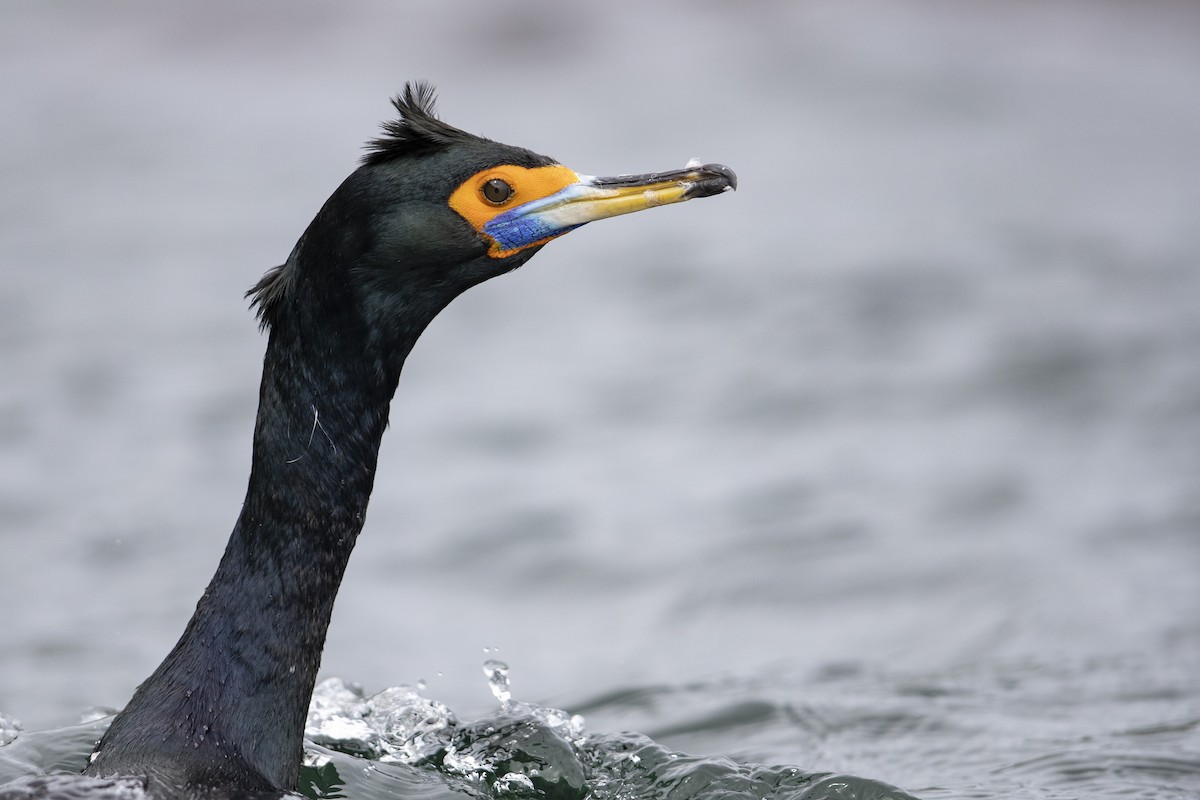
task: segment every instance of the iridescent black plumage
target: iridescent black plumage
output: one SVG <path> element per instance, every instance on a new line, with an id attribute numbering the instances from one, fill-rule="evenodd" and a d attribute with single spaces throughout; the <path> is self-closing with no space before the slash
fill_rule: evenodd
<path id="1" fill-rule="evenodd" d="M 430 116 L 431 88 L 411 85 L 395 103 L 403 117 L 387 126 L 388 138 L 375 141 L 371 155 L 328 199 L 283 265 L 270 271 L 250 293 L 264 327 L 269 329 L 248 493 L 222 561 L 179 643 L 113 722 L 87 772 L 93 775 L 150 775 L 152 791 L 165 796 L 181 786 L 213 786 L 257 791 L 294 788 L 301 756 L 303 721 L 317 672 L 334 597 L 365 515 L 390 402 L 405 359 L 422 330 L 444 306 L 465 289 L 528 260 L 533 248 L 501 263 L 486 256 L 486 245 L 444 202 L 452 189 L 472 173 L 492 163 L 551 163 L 550 159 L 457 131 Z"/>
<path id="2" fill-rule="evenodd" d="M 587 181 L 545 156 L 468 134 L 433 117 L 433 87 L 412 83 L 393 102 L 399 114 L 369 146 L 362 164 L 330 195 L 282 265 L 273 269 L 249 292 L 263 328 L 268 331 L 247 495 L 219 566 L 178 643 L 111 724 L 78 786 L 37 779 L 0 790 L 0 800 L 70 795 L 102 784 L 120 790 L 126 782 L 96 782 L 94 778 L 125 776 L 157 797 L 240 797 L 295 789 L 301 759 L 303 728 L 336 593 L 366 513 L 389 408 L 405 359 L 429 322 L 462 291 L 527 262 L 549 238 L 614 213 L 608 203 L 623 193 L 619 214 L 688 199 L 700 185 L 705 195 L 733 188 L 735 177 L 727 168 L 707 166 L 654 175 L 653 186 L 632 178 Z M 497 252 L 494 240 L 472 220 L 474 212 L 521 214 L 560 213 L 564 203 L 570 207 L 570 219 L 534 229 L 551 231 Z M 510 209 L 490 206 L 478 187 L 495 179 L 498 167 L 515 182 L 539 174 Z M 478 203 L 475 211 L 461 212 L 452 197 Z M 543 212 L 539 200 L 560 201 L 559 212 Z"/>
<path id="3" fill-rule="evenodd" d="M 418 154 L 442 148 L 455 142 L 478 138 L 440 120 L 435 116 L 436 94 L 433 85 L 423 82 L 407 84 L 404 91 L 393 98 L 392 103 L 398 114 L 398 118 L 381 123 L 385 135 L 370 140 L 365 146 L 366 152 L 362 159 L 363 164 L 378 164 L 395 158 Z"/>

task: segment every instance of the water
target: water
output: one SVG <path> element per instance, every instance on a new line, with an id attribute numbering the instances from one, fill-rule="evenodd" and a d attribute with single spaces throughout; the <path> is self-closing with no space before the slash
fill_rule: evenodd
<path id="1" fill-rule="evenodd" d="M 885 781 L 921 797 L 1192 797 L 1200 795 L 1200 244 L 1200 19 L 1193 4 L 643 4 L 638 10 L 558 3 L 451 5 L 59 6 L 25 2 L 0 10 L 0 175 L 0 708 L 26 731 L 2 753 L 4 774 L 82 762 L 94 729 L 63 728 L 92 706 L 119 707 L 173 644 L 216 563 L 244 492 L 262 341 L 239 295 L 287 251 L 389 110 L 384 99 L 409 78 L 433 78 L 451 123 L 552 154 L 585 174 L 676 168 L 692 158 L 729 163 L 740 175 L 737 194 L 595 224 L 552 244 L 527 267 L 459 299 L 423 337 L 401 380 L 369 519 L 338 601 L 322 670 L 368 689 L 412 685 L 463 722 L 493 718 L 499 702 L 477 670 L 488 658 L 508 663 L 516 700 L 583 716 L 598 776 L 634 730 L 703 773 L 727 761 Z M 394 764 L 353 783 L 354 795 L 456 791 L 441 772 Z"/>
<path id="2" fill-rule="evenodd" d="M 317 686 L 306 729 L 306 749 L 299 789 L 308 797 L 453 797 L 508 798 L 537 797 L 606 800 L 652 797 L 794 798 L 800 800 L 835 797 L 880 800 L 911 800 L 911 796 L 893 787 L 853 776 L 808 773 L 793 767 L 770 767 L 740 763 L 727 758 L 689 756 L 672 752 L 642 734 L 589 734 L 581 716 L 510 699 L 506 664 L 490 659 L 485 668 L 494 694 L 502 702 L 498 712 L 477 721 L 461 722 L 448 707 L 423 697 L 411 687 L 396 687 L 370 696 L 334 677 Z M 78 772 L 80 759 L 106 726 L 106 719 L 77 726 L 18 736 L 0 752 L 0 781 L 20 780 L 36 770 Z M 137 784 L 122 789 L 127 800 L 141 800 L 145 794 Z M 57 774 L 51 780 L 96 782 L 73 774 Z"/>

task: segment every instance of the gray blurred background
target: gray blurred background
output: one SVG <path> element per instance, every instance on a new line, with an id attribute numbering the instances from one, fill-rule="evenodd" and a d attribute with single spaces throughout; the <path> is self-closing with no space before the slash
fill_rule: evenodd
<path id="1" fill-rule="evenodd" d="M 338 600 L 322 672 L 375 687 L 427 680 L 427 693 L 467 715 L 492 703 L 479 669 L 486 648 L 510 663 L 517 697 L 569 706 L 626 687 L 735 679 L 773 697 L 819 695 L 809 677 L 849 664 L 873 674 L 991 686 L 1013 675 L 1057 676 L 1037 693 L 978 700 L 980 709 L 1074 696 L 1079 724 L 1061 734 L 1068 743 L 1112 726 L 1200 720 L 1200 5 L 1188 2 L 829 2 L 745 3 L 4 3 L 0 20 L 0 709 L 34 727 L 69 723 L 88 705 L 120 706 L 175 641 L 218 560 L 244 492 L 263 343 L 241 294 L 287 252 L 392 109 L 386 100 L 411 78 L 437 83 L 442 117 L 461 128 L 547 153 L 585 174 L 673 169 L 691 158 L 729 163 L 741 178 L 738 193 L 593 225 L 551 244 L 524 269 L 464 295 L 427 331 L 402 376 L 366 529 Z M 979 723 L 982 740 L 1022 729 L 996 711 Z M 1167 705 L 1134 705 L 1129 687 L 1166 692 Z M 810 757 L 784 740 L 761 751 L 780 760 Z M 846 756 L 809 767 L 874 769 Z"/>

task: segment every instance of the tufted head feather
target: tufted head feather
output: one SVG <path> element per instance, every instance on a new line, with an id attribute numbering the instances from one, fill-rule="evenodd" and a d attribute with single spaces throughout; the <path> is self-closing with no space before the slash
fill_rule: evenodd
<path id="1" fill-rule="evenodd" d="M 407 83 L 402 93 L 391 100 L 399 115 L 397 119 L 382 123 L 383 135 L 371 140 L 365 145 L 366 153 L 361 161 L 366 165 L 376 165 L 400 157 L 441 149 L 457 141 L 478 138 L 442 121 L 435 116 L 436 92 L 432 84 L 423 81 Z"/>

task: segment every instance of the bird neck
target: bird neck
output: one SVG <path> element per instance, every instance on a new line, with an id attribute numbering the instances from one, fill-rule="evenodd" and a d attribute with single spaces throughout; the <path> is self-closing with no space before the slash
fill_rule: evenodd
<path id="1" fill-rule="evenodd" d="M 178 644 L 111 725 L 88 771 L 93 774 L 142 773 L 161 776 L 165 784 L 239 787 L 250 790 L 295 788 L 302 752 L 303 728 L 335 597 L 367 508 L 390 401 L 411 341 L 400 343 L 383 358 L 370 358 L 364 337 L 353 335 L 354 325 L 293 325 L 284 318 L 273 326 L 264 364 L 249 486 L 245 502 L 218 569 Z"/>

